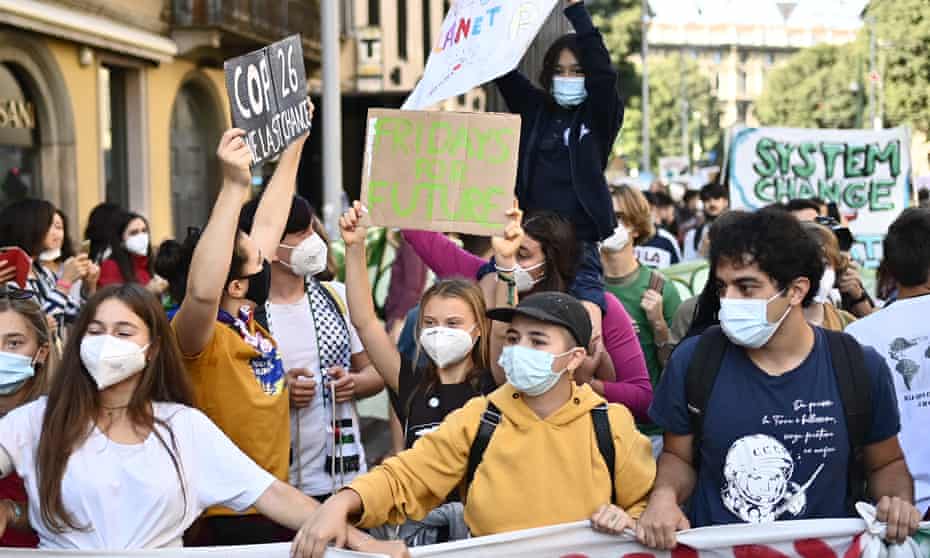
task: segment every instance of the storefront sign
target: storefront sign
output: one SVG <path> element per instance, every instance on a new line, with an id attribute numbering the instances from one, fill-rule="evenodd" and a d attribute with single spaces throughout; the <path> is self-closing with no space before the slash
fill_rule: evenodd
<path id="1" fill-rule="evenodd" d="M 34 129 L 36 124 L 34 105 L 28 101 L 12 99 L 0 99 L 0 128 L 15 128 Z"/>
<path id="2" fill-rule="evenodd" d="M 301 39 L 299 35 L 294 35 L 269 46 L 225 62 L 224 67 L 234 126 L 247 130 L 245 138 L 253 154 L 253 164 L 259 164 L 279 154 L 298 137 L 310 130 L 311 122 Z"/>

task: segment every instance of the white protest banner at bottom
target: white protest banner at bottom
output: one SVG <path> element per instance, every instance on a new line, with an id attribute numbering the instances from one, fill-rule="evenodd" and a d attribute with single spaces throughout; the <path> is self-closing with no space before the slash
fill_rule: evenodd
<path id="1" fill-rule="evenodd" d="M 783 521 L 759 525 L 743 524 L 707 527 L 680 532 L 678 538 L 681 544 L 672 551 L 658 551 L 647 548 L 628 537 L 610 536 L 594 532 L 586 521 L 507 533 L 409 549 L 413 558 L 484 558 L 490 556 L 503 556 L 511 558 L 885 558 L 919 558 L 928 556 L 928 546 L 913 543 L 886 548 L 880 538 L 884 533 L 882 525 L 857 519 L 817 519 L 813 520 Z M 151 550 L 115 551 L 36 550 L 0 549 L 0 558 L 38 556 L 60 558 L 96 557 L 115 558 L 290 558 L 290 543 L 231 547 L 195 547 Z M 325 558 L 379 558 L 379 555 L 359 553 L 329 548 Z M 919 534 L 930 535 L 930 522 L 923 522 Z"/>

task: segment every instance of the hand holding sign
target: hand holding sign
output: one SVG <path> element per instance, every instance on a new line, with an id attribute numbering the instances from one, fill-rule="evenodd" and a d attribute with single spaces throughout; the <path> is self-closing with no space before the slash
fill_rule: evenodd
<path id="1" fill-rule="evenodd" d="M 224 66 L 234 125 L 247 130 L 244 139 L 252 151 L 252 164 L 258 164 L 279 154 L 289 145 L 307 134 L 311 128 L 312 104 L 306 96 L 307 90 L 302 47 L 299 35 L 294 35 L 267 47 L 225 62 Z"/>
<path id="2" fill-rule="evenodd" d="M 220 141 L 217 151 L 217 155 L 221 163 L 223 175 L 224 184 L 237 185 L 247 189 L 251 182 L 250 164 L 252 160 L 252 154 L 244 140 L 245 131 L 238 128 L 232 128 L 224 133 Z"/>

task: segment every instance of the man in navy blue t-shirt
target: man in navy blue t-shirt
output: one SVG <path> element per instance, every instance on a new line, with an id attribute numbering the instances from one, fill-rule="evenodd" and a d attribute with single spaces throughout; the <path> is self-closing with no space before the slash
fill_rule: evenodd
<path id="1" fill-rule="evenodd" d="M 711 246 L 711 259 L 720 296 L 720 326 L 729 341 L 704 410 L 699 448 L 696 455 L 685 378 L 700 338 L 687 339 L 674 351 L 655 393 L 649 416 L 666 431 L 655 487 L 637 530 L 641 543 L 668 550 L 675 545 L 675 530 L 738 522 L 761 523 L 778 520 L 844 517 L 851 515 L 846 502 L 850 446 L 846 417 L 825 331 L 808 325 L 802 311 L 817 291 L 824 268 L 822 250 L 789 213 L 767 210 L 733 218 Z M 920 517 L 913 503 L 913 483 L 897 439 L 900 423 L 895 396 L 884 360 L 871 348 L 862 348 L 870 385 L 871 423 L 863 445 L 865 471 L 871 496 L 878 502 L 878 519 L 889 522 L 888 539 L 897 543 L 916 531 Z M 690 498 L 690 514 L 687 519 L 679 506 Z"/>

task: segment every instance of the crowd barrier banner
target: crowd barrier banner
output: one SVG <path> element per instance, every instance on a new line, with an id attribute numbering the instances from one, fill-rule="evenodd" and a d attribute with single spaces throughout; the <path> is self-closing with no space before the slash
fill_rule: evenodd
<path id="1" fill-rule="evenodd" d="M 368 113 L 368 126 L 362 181 L 361 200 L 368 210 L 369 224 L 380 226 L 488 235 L 499 234 L 507 222 L 506 212 L 513 204 L 513 185 L 516 180 L 520 127 L 520 116 L 505 114 L 370 109 Z"/>
<path id="2" fill-rule="evenodd" d="M 406 110 L 423 110 L 447 98 L 463 94 L 475 87 L 488 82 L 514 69 L 518 64 L 550 13 L 559 0 L 454 0 L 444 20 L 438 40 L 429 56 L 422 78 L 402 107 Z"/>
<path id="3" fill-rule="evenodd" d="M 889 226 L 902 210 L 910 205 L 911 189 L 910 135 L 907 128 L 876 130 L 844 130 L 777 128 L 748 128 L 736 133 L 731 143 L 728 174 L 732 207 L 753 210 L 775 202 L 783 202 L 789 199 L 819 197 L 829 202 L 835 202 L 847 217 L 856 240 L 852 253 L 854 258 L 870 267 L 876 267 L 881 258 L 881 242 Z"/>
<path id="4" fill-rule="evenodd" d="M 627 536 L 610 536 L 594 532 L 586 521 L 501 534 L 411 549 L 412 558 L 484 558 L 489 557 L 530 558 L 925 558 L 930 555 L 930 522 L 923 522 L 917 536 L 899 547 L 883 543 L 884 525 L 874 521 L 874 508 L 859 503 L 860 514 L 867 519 L 829 519 L 782 521 L 766 524 L 744 524 L 699 528 L 679 533 L 679 546 L 672 551 L 657 551 L 644 547 Z M 188 548 L 119 552 L 43 551 L 42 556 L 67 558 L 98 556 L 105 558 L 290 558 L 290 544 L 280 544 L 237 547 Z M 326 558 L 375 558 L 379 555 L 329 549 Z M 35 556 L 37 552 L 28 550 L 0 550 L 0 558 Z"/>
<path id="5" fill-rule="evenodd" d="M 246 131 L 245 140 L 253 153 L 253 166 L 269 159 L 280 153 L 299 136 L 309 131 L 311 126 L 302 44 L 299 35 L 293 35 L 269 46 L 225 62 L 224 67 L 233 125 Z"/>

